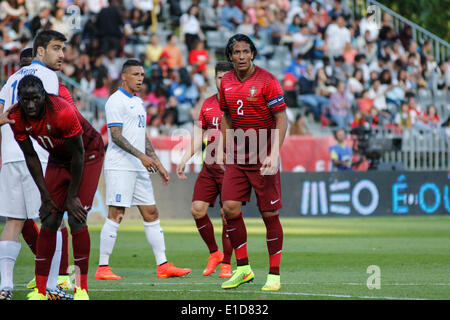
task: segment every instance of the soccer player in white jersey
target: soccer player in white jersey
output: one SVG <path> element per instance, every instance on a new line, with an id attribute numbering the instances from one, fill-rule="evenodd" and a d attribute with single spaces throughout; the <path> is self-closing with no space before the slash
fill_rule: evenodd
<path id="1" fill-rule="evenodd" d="M 108 146 L 105 157 L 104 170 L 106 186 L 106 203 L 108 207 L 108 215 L 100 235 L 100 253 L 99 266 L 95 275 L 96 280 L 118 280 L 122 278 L 113 273 L 109 263 L 109 258 L 112 253 L 116 240 L 118 230 L 126 209 L 132 206 L 137 206 L 142 216 L 146 238 L 153 250 L 157 266 L 157 278 L 163 278 L 183 276 L 189 273 L 191 269 L 177 268 L 166 260 L 164 235 L 160 224 L 159 215 L 155 202 L 152 184 L 148 172 L 157 172 L 161 176 L 163 185 L 169 184 L 170 177 L 157 156 L 149 139 L 146 134 L 146 112 L 141 98 L 135 94 L 141 89 L 144 77 L 144 68 L 139 60 L 131 59 L 124 63 L 121 74 L 122 86 L 113 94 L 109 98 L 105 106 L 106 120 L 108 128 Z"/>
<path id="2" fill-rule="evenodd" d="M 2 167 L 0 171 L 0 216 L 8 218 L 0 240 L 0 272 L 1 276 L 0 291 L 0 300 L 11 300 L 13 291 L 13 271 L 15 263 L 21 248 L 21 243 L 19 239 L 24 224 L 27 219 L 35 219 L 39 217 L 39 211 L 41 204 L 40 193 L 26 165 L 23 153 L 15 140 L 10 126 L 1 126 L 1 151 Z M 18 101 L 18 84 L 24 76 L 31 74 L 41 79 L 47 93 L 58 95 L 59 89 L 59 81 L 55 70 L 59 70 L 62 64 L 64 43 L 66 39 L 61 33 L 49 30 L 39 33 L 36 37 L 33 44 L 33 50 L 34 60 L 28 65 L 24 66 L 15 73 L 10 76 L 0 92 L 0 113 L 7 110 Z M 52 261 L 52 265 L 47 288 L 47 295 L 58 296 L 62 299 L 72 299 L 72 295 L 66 293 L 59 288 L 57 283 L 61 253 L 62 241 L 61 232 L 57 233 L 57 247 Z M 47 167 L 48 153 L 33 140 L 33 145 L 39 157 L 43 170 Z"/>

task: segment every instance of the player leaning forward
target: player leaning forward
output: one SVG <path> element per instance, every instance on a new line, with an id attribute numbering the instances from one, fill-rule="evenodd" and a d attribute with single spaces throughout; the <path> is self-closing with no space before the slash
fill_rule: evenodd
<path id="1" fill-rule="evenodd" d="M 252 187 L 256 193 L 258 207 L 266 227 L 266 237 L 270 267 L 267 281 L 261 290 L 280 290 L 280 280 L 279 269 L 282 249 L 283 233 L 279 218 L 278 210 L 282 207 L 279 165 L 279 151 L 286 135 L 287 124 L 283 92 L 278 80 L 269 72 L 253 64 L 257 51 L 250 38 L 240 33 L 230 38 L 226 47 L 226 57 L 234 64 L 234 70 L 223 75 L 220 91 L 220 108 L 224 112 L 222 120 L 222 132 L 226 149 L 226 168 L 223 180 L 222 193 L 223 209 L 227 223 L 227 231 L 236 256 L 237 268 L 230 279 L 222 284 L 222 289 L 233 288 L 254 278 L 247 255 L 247 233 L 241 210 L 242 202 L 249 201 Z"/>
<path id="2" fill-rule="evenodd" d="M 153 250 L 157 265 L 157 278 L 163 278 L 187 275 L 192 269 L 178 268 L 167 262 L 165 251 L 165 242 L 154 197 L 152 183 L 149 176 L 149 172 L 158 172 L 162 179 L 163 184 L 168 185 L 170 176 L 160 162 L 146 133 L 146 112 L 141 98 L 135 94 L 140 90 L 144 77 L 144 68 L 138 60 L 130 59 L 123 64 L 121 76 L 122 85 L 108 100 L 105 106 L 109 145 L 106 152 L 104 171 L 106 186 L 106 202 L 109 207 L 108 216 L 102 229 L 100 237 L 100 259 L 95 278 L 99 280 L 118 280 L 122 278 L 113 273 L 109 264 L 109 257 L 113 250 L 117 236 L 117 232 L 126 209 L 132 206 L 137 206 L 142 216 L 146 237 Z"/>
<path id="3" fill-rule="evenodd" d="M 82 116 L 77 110 L 63 99 L 55 95 L 47 94 L 40 79 L 31 75 L 27 75 L 18 84 L 19 102 L 7 111 L 14 136 L 24 154 L 27 166 L 40 192 L 42 204 L 40 210 L 41 228 L 37 242 L 36 267 L 36 290 L 28 297 L 32 300 L 46 300 L 46 285 L 56 244 L 56 234 L 63 218 L 64 211 L 68 211 L 68 221 L 71 228 L 74 263 L 76 267 L 77 285 L 73 299 L 89 299 L 87 282 L 90 247 L 90 238 L 86 222 L 88 212 L 92 205 L 102 168 L 104 156 L 104 146 L 100 135 Z M 31 141 L 30 137 L 34 138 L 49 154 L 48 164 L 44 176 L 41 164 Z M 5 119 L 3 115 L 0 119 L 0 126 Z"/>

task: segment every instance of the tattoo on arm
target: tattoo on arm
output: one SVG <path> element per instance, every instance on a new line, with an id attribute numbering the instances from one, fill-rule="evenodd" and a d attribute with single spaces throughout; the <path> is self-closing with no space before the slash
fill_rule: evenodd
<path id="1" fill-rule="evenodd" d="M 148 136 L 146 136 L 145 145 L 145 147 L 146 155 L 152 158 L 157 158 L 154 148 Z"/>
<path id="2" fill-rule="evenodd" d="M 122 127 L 120 126 L 112 126 L 114 127 L 110 127 L 111 139 L 112 137 L 113 142 L 117 145 L 122 149 L 138 158 L 143 154 L 143 153 L 134 147 L 122 134 Z"/>

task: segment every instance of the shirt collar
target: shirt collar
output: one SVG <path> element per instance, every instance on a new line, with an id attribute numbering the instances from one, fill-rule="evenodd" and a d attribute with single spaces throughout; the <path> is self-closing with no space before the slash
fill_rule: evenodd
<path id="1" fill-rule="evenodd" d="M 129 92 L 125 90 L 121 87 L 119 87 L 118 90 L 119 90 L 125 95 L 130 98 L 134 98 L 133 97 L 138 95 L 135 94 L 133 95 L 129 93 Z"/>

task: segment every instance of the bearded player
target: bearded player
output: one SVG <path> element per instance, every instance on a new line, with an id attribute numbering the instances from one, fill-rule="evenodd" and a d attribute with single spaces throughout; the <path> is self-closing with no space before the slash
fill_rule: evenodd
<path id="1" fill-rule="evenodd" d="M 236 255 L 237 269 L 230 279 L 222 284 L 223 289 L 234 288 L 253 279 L 254 274 L 250 266 L 247 251 L 247 233 L 241 210 L 242 202 L 250 201 L 251 189 L 255 191 L 258 207 L 266 227 L 266 238 L 270 265 L 266 283 L 261 289 L 265 291 L 275 291 L 281 288 L 279 269 L 282 249 L 283 233 L 279 218 L 278 210 L 282 207 L 279 165 L 279 151 L 284 140 L 287 128 L 286 107 L 281 86 L 276 78 L 269 72 L 252 63 L 257 54 L 256 47 L 248 36 L 241 34 L 236 34 L 229 39 L 225 54 L 229 61 L 233 63 L 234 71 L 226 73 L 222 79 L 220 93 L 220 107 L 223 112 L 222 127 L 226 157 L 226 168 L 223 180 L 222 194 L 223 208 L 227 223 L 227 232 Z"/>
<path id="2" fill-rule="evenodd" d="M 8 118 L 16 140 L 23 152 L 28 169 L 39 190 L 42 202 L 39 213 L 42 224 L 37 243 L 36 266 L 36 288 L 29 296 L 29 300 L 46 300 L 46 286 L 50 268 L 51 259 L 55 250 L 56 242 L 56 233 L 62 221 L 64 211 L 68 212 L 68 220 L 71 230 L 74 261 L 76 268 L 76 286 L 73 300 L 89 300 L 87 280 L 90 246 L 90 239 L 86 221 L 88 212 L 92 205 L 100 176 L 104 157 L 104 146 L 100 134 L 82 117 L 80 113 L 63 99 L 54 95 L 47 94 L 40 79 L 31 75 L 26 75 L 18 84 L 19 102 L 8 110 Z M 34 138 L 40 145 L 49 152 L 48 164 L 44 176 L 41 164 L 31 141 L 30 137 Z"/>
<path id="3" fill-rule="evenodd" d="M 12 299 L 13 273 L 14 264 L 20 250 L 20 243 L 18 239 L 21 231 L 26 242 L 30 247 L 34 254 L 36 254 L 36 244 L 39 232 L 38 228 L 32 219 L 37 218 L 40 204 L 38 191 L 26 166 L 24 156 L 14 138 L 10 127 L 5 125 L 2 129 L 2 157 L 3 169 L 0 175 L 0 190 L 2 206 L 0 210 L 0 215 L 7 217 L 7 221 L 0 243 L 0 265 L 2 282 L 1 287 L 0 299 Z M 18 100 L 17 88 L 20 80 L 27 74 L 33 74 L 41 79 L 47 92 L 53 94 L 63 94 L 68 101 L 73 102 L 67 89 L 59 83 L 58 78 L 55 71 L 60 70 L 64 55 L 63 50 L 66 39 L 64 35 L 56 31 L 47 30 L 38 33 L 33 42 L 33 48 L 26 49 L 21 53 L 20 62 L 21 69 L 11 76 L 3 87 L 0 93 L 0 111 L 6 110 Z M 58 279 L 58 273 L 67 274 L 68 256 L 68 233 L 63 223 L 63 227 L 57 235 L 57 246 L 55 251 L 47 288 L 49 298 L 62 299 L 72 299 L 71 295 L 60 289 L 58 283 L 66 289 L 70 289 L 67 275 Z M 47 164 L 48 153 L 34 141 L 34 145 L 44 170 Z M 36 284 L 34 280 L 28 285 L 29 289 Z"/>
<path id="4" fill-rule="evenodd" d="M 226 232 L 226 227 L 223 223 L 222 234 L 222 238 L 223 252 L 220 251 L 217 245 L 214 234 L 214 227 L 207 213 L 208 208 L 214 206 L 217 196 L 220 194 L 224 172 L 222 166 L 206 158 L 195 184 L 192 202 L 191 212 L 198 230 L 210 253 L 207 265 L 202 275 L 206 276 L 212 274 L 221 262 L 221 265 L 219 277 L 226 278 L 231 277 L 231 267 L 230 263 L 233 250 L 229 239 Z M 187 179 L 184 173 L 186 164 L 189 160 L 201 147 L 205 133 L 208 133 L 208 143 L 214 142 L 218 132 L 220 135 L 220 125 L 223 113 L 220 109 L 219 104 L 219 93 L 217 93 L 206 99 L 203 104 L 200 112 L 198 124 L 194 129 L 196 133 L 191 141 L 191 147 L 185 153 L 178 166 L 176 171 L 179 179 Z M 215 67 L 215 81 L 218 92 L 219 92 L 221 80 L 225 73 L 233 69 L 233 65 L 228 62 L 218 62 Z M 210 156 L 215 158 L 215 153 L 213 149 Z M 206 157 L 210 154 L 206 152 Z"/>

